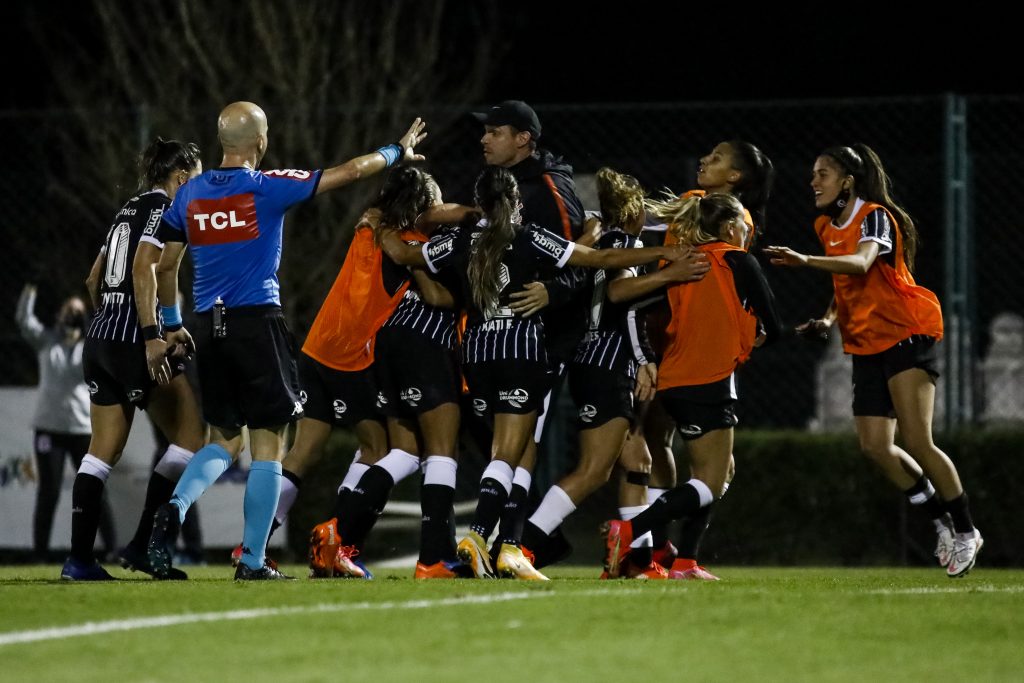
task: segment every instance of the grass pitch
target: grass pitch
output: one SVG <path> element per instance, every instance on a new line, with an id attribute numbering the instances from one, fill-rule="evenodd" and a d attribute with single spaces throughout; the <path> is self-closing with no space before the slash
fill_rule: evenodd
<path id="1" fill-rule="evenodd" d="M 332 580 L 235 584 L 229 567 L 194 568 L 188 582 L 157 582 L 112 568 L 112 574 L 129 579 L 113 583 L 59 583 L 59 566 L 0 567 L 0 679 L 7 681 L 337 681 L 422 683 L 457 679 L 525 683 L 544 681 L 854 681 L 1021 680 L 1024 675 L 1024 571 L 976 569 L 965 579 L 948 580 L 940 569 L 713 568 L 724 580 L 714 583 L 667 581 L 597 581 L 593 568 L 552 569 L 553 582 L 541 584 L 507 581 L 412 581 L 411 571 L 380 573 L 374 581 Z M 302 577 L 305 569 L 291 566 L 283 570 Z"/>

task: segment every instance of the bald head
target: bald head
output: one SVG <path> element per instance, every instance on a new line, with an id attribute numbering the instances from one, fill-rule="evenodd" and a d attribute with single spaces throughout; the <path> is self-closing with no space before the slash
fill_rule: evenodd
<path id="1" fill-rule="evenodd" d="M 239 151 L 260 148 L 259 141 L 263 137 L 263 150 L 266 145 L 266 134 L 268 129 L 266 116 L 262 109 L 256 104 L 244 101 L 231 103 L 223 109 L 218 118 L 218 135 L 221 145 L 226 150 Z"/>

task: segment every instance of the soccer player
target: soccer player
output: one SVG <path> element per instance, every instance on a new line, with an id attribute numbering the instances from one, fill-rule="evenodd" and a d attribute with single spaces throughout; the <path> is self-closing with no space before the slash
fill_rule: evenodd
<path id="1" fill-rule="evenodd" d="M 72 496 L 72 549 L 60 576 L 68 580 L 107 580 L 111 578 L 95 559 L 92 552 L 106 479 L 120 458 L 128 438 L 136 408 L 145 409 L 170 443 L 154 468 L 148 484 L 143 511 L 134 537 L 120 552 L 124 567 L 153 574 L 145 552 L 156 508 L 169 499 L 174 486 L 195 451 L 203 445 L 203 426 L 196 399 L 183 373 L 184 366 L 181 358 L 163 358 L 156 382 L 147 365 L 145 339 L 161 334 L 155 299 L 145 296 L 147 272 L 134 270 L 135 257 L 140 249 L 157 247 L 139 242 L 152 237 L 162 216 L 182 185 L 203 170 L 196 145 L 157 138 L 141 156 L 141 186 L 146 190 L 132 198 L 118 211 L 87 281 L 97 309 L 87 331 L 83 367 L 91 398 L 92 439 L 76 475 Z M 176 312 L 166 309 L 163 323 L 167 329 L 174 329 Z M 183 573 L 177 572 L 167 578 L 185 578 Z"/>
<path id="2" fill-rule="evenodd" d="M 196 498 L 226 470 L 242 449 L 242 426 L 248 426 L 253 461 L 245 492 L 243 550 L 234 578 L 241 580 L 284 579 L 283 575 L 265 563 L 265 548 L 279 497 L 286 427 L 302 416 L 293 339 L 281 312 L 277 272 L 282 244 L 284 216 L 294 205 L 379 172 L 400 160 L 422 159 L 413 149 L 425 136 L 423 122 L 417 118 L 399 142 L 323 171 L 291 170 L 258 171 L 269 142 L 267 117 L 261 108 L 250 102 L 235 102 L 224 108 L 217 120 L 218 137 L 223 150 L 222 165 L 201 175 L 182 188 L 160 225 L 159 237 L 166 244 L 160 267 L 175 271 L 186 243 L 193 259 L 195 309 L 199 318 L 196 341 L 203 413 L 210 426 L 210 442 L 197 453 L 180 480 L 171 501 L 158 510 L 149 547 L 150 561 L 158 577 L 165 577 L 171 566 L 171 547 L 185 512 Z M 150 365 L 162 363 L 166 342 L 156 339 L 146 342 Z M 190 335 L 183 329 L 168 335 L 167 342 L 191 344 Z"/>
<path id="3" fill-rule="evenodd" d="M 971 521 L 967 498 L 954 463 L 933 443 L 932 430 L 938 344 L 944 332 L 939 300 L 932 292 L 916 284 L 912 272 L 919 236 L 910 215 L 891 198 L 890 181 L 877 154 L 864 144 L 827 148 L 815 161 L 811 183 L 816 208 L 822 212 L 814 227 L 826 255 L 812 257 L 779 245 L 766 248 L 774 265 L 806 266 L 832 273 L 834 292 L 832 303 L 823 318 L 806 322 L 798 331 L 822 333 L 838 322 L 845 351 L 853 356 L 854 416 L 862 451 L 915 505 L 921 506 L 933 521 L 937 534 L 936 558 L 951 578 L 964 575 L 973 567 L 984 540 Z M 894 445 L 897 426 L 906 449 Z"/>

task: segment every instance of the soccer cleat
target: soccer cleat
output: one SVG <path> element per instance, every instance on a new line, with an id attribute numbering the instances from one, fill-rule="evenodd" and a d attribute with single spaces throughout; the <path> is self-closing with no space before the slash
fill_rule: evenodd
<path id="1" fill-rule="evenodd" d="M 954 536 L 953 531 L 947 524 L 942 524 L 937 533 L 937 543 L 934 555 L 941 566 L 948 567 L 952 559 L 954 550 Z"/>
<path id="2" fill-rule="evenodd" d="M 496 565 L 498 574 L 504 578 L 511 578 L 525 580 L 545 581 L 550 580 L 543 574 L 535 569 L 519 547 L 509 544 L 502 544 Z"/>
<path id="3" fill-rule="evenodd" d="M 310 540 L 309 556 L 310 578 L 331 578 L 334 574 L 336 556 L 342 542 L 337 530 L 337 518 L 333 518 L 314 527 L 311 533 Z"/>
<path id="4" fill-rule="evenodd" d="M 152 576 L 156 576 L 149 559 L 147 551 L 137 548 L 130 543 L 118 552 L 118 556 L 122 568 L 134 571 L 139 571 Z M 184 571 L 170 566 L 166 576 L 160 577 L 169 580 L 186 580 L 188 577 Z"/>
<path id="5" fill-rule="evenodd" d="M 663 567 L 671 567 L 678 556 L 678 550 L 671 541 L 666 540 L 664 544 L 653 551 L 653 561 L 659 564 Z"/>
<path id="6" fill-rule="evenodd" d="M 708 571 L 703 567 L 698 565 L 695 560 L 689 559 L 676 559 L 668 573 L 668 578 L 675 580 L 694 580 L 717 581 L 721 579 Z"/>
<path id="7" fill-rule="evenodd" d="M 620 576 L 620 565 L 627 556 L 633 539 L 632 525 L 629 521 L 611 520 L 601 526 L 601 532 L 605 539 L 606 553 L 604 563 L 604 568 L 610 578 L 616 578 Z"/>
<path id="8" fill-rule="evenodd" d="M 336 552 L 333 567 L 333 576 L 337 578 L 351 578 L 372 579 L 373 576 L 361 561 L 355 559 L 359 554 L 359 550 L 353 546 L 339 546 Z"/>
<path id="9" fill-rule="evenodd" d="M 629 578 L 641 580 L 666 580 L 670 577 L 668 571 L 662 566 L 653 560 L 650 564 L 642 568 L 637 568 L 631 567 L 624 575 Z"/>
<path id="10" fill-rule="evenodd" d="M 443 560 L 429 565 L 417 562 L 414 575 L 414 579 L 445 579 L 474 578 L 474 573 L 470 567 L 457 560 L 453 561 L 448 561 Z"/>
<path id="11" fill-rule="evenodd" d="M 952 556 L 947 569 L 947 575 L 952 578 L 962 576 L 968 573 L 975 564 L 977 556 L 983 545 L 983 539 L 979 531 L 975 529 L 972 537 L 962 541 L 958 536 L 954 540 Z"/>
<path id="12" fill-rule="evenodd" d="M 457 549 L 458 559 L 471 568 L 475 578 L 494 578 L 494 572 L 490 557 L 488 553 L 485 540 L 476 532 L 470 531 L 468 535 L 459 542 Z"/>
<path id="13" fill-rule="evenodd" d="M 70 557 L 69 556 L 62 568 L 60 576 L 61 580 L 74 581 L 111 581 L 115 580 L 95 559 L 90 565 Z"/>
<path id="14" fill-rule="evenodd" d="M 279 580 L 294 580 L 294 577 L 288 576 L 282 573 L 275 568 L 266 563 L 258 569 L 252 569 L 242 562 L 238 562 L 233 580 L 240 581 Z"/>
<path id="15" fill-rule="evenodd" d="M 230 558 L 232 567 L 237 567 L 241 561 L 241 559 L 243 552 L 243 545 L 239 543 L 232 551 Z M 278 563 L 274 560 L 268 557 L 265 557 L 265 563 L 273 569 L 278 569 Z"/>
<path id="16" fill-rule="evenodd" d="M 154 516 L 153 528 L 147 550 L 148 557 L 153 577 L 162 580 L 172 578 L 172 558 L 174 549 L 180 529 L 180 514 L 177 506 L 167 503 L 158 508 Z"/>

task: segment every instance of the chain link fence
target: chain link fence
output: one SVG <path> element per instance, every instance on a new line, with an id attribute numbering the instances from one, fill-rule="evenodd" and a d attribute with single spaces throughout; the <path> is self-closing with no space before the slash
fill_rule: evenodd
<path id="1" fill-rule="evenodd" d="M 1018 270 L 1022 252 L 1016 205 L 1024 194 L 1012 157 L 1024 118 L 1024 97 L 948 97 L 873 100 L 627 105 L 537 105 L 544 128 L 542 143 L 574 164 L 584 204 L 597 209 L 590 176 L 603 165 L 637 176 L 651 192 L 666 188 L 680 192 L 694 187 L 698 159 L 722 140 L 745 139 L 759 146 L 775 163 L 776 181 L 761 244 L 785 244 L 814 254 L 820 251 L 812 228 L 815 212 L 808 181 L 816 153 L 830 145 L 865 142 L 879 153 L 893 179 L 895 195 L 916 220 L 922 239 L 916 271 L 918 281 L 936 292 L 945 306 L 948 330 L 954 311 L 959 338 L 946 361 L 960 369 L 956 393 L 940 391 L 936 420 L 949 426 L 1023 422 L 1024 416 L 1024 280 Z M 72 168 L 54 159 L 55 134 L 67 112 L 0 112 L 0 142 L 15 154 L 0 192 L 7 218 L 3 230 L 9 255 L 0 274 L 0 306 L 10 321 L 0 330 L 0 384 L 31 384 L 37 380 L 34 358 L 20 338 L 12 317 L 18 293 L 26 281 L 40 285 L 39 317 L 48 320 L 65 295 L 84 292 L 82 284 L 115 210 L 134 189 L 131 160 L 125 160 L 125 175 L 110 179 L 106 212 L 98 211 L 95 202 L 77 204 L 61 193 L 63 174 L 90 172 L 88 159 Z M 791 339 L 757 353 L 740 375 L 744 427 L 842 429 L 850 427 L 847 361 L 834 348 Z M 408 113 L 438 122 L 423 150 L 448 199 L 468 202 L 474 177 L 481 167 L 479 125 L 467 115 L 441 106 Z M 301 275 L 328 258 L 340 265 L 344 247 L 306 254 L 286 247 L 282 273 L 284 296 L 296 332 L 303 334 L 332 280 L 311 281 Z M 823 313 L 832 292 L 828 274 L 807 269 L 774 269 L 762 259 L 787 323 L 795 323 Z M 330 211 L 302 212 L 291 218 L 289 231 L 302 230 L 307 222 L 327 220 L 345 232 L 352 217 L 377 189 L 374 182 L 331 199 Z M 178 131 L 152 130 L 142 111 L 118 114 L 124 134 L 140 139 L 139 148 L 150 135 L 192 138 Z M 271 149 L 270 165 L 309 166 L 338 160 L 293 158 L 289 149 Z M 219 162 L 211 140 L 205 141 L 204 166 Z M 952 396 L 957 410 L 946 410 Z"/>

